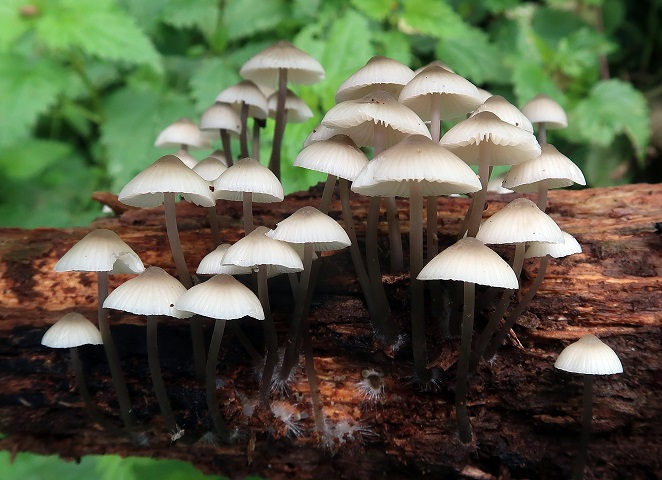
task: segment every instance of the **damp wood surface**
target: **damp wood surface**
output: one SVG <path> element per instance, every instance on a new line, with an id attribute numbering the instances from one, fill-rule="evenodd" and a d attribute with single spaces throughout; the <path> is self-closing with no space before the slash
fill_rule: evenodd
<path id="1" fill-rule="evenodd" d="M 111 310 L 110 321 L 141 433 L 136 438 L 118 437 L 93 424 L 84 410 L 68 364 L 68 351 L 54 351 L 39 345 L 45 329 L 66 313 L 74 310 L 96 319 L 96 280 L 94 274 L 53 272 L 54 263 L 92 228 L 114 229 L 138 254 L 146 265 L 158 265 L 175 274 L 160 210 L 123 207 L 111 193 L 96 193 L 95 198 L 116 212 L 83 229 L 0 229 L 0 433 L 0 449 L 59 455 L 71 461 L 92 453 L 187 460 L 203 471 L 239 479 L 251 474 L 267 478 L 472 478 L 476 479 L 567 478 L 572 468 L 580 432 L 582 379 L 552 368 L 557 355 L 567 344 L 592 332 L 618 352 L 625 373 L 595 379 L 593 425 L 585 477 L 599 479 L 662 479 L 662 236 L 655 223 L 662 222 L 662 186 L 643 184 L 621 187 L 550 192 L 548 214 L 581 243 L 583 253 L 550 262 L 543 285 L 509 339 L 492 362 L 483 362 L 469 381 L 469 412 L 475 440 L 467 446 L 457 440 L 453 403 L 454 375 L 459 339 L 442 337 L 433 319 L 428 317 L 428 358 L 436 374 L 437 387 L 423 391 L 414 381 L 408 335 L 398 350 L 385 348 L 373 338 L 365 305 L 347 250 L 326 254 L 309 316 L 322 398 L 330 430 L 350 426 L 350 434 L 323 448 L 313 430 L 307 383 L 302 370 L 286 396 L 273 395 L 274 403 L 298 415 L 289 426 L 255 404 L 258 384 L 256 370 L 231 328 L 224 337 L 219 365 L 218 397 L 224 417 L 239 433 L 235 443 L 216 445 L 196 440 L 210 428 L 203 386 L 193 380 L 188 321 L 164 318 L 159 324 L 159 349 L 165 383 L 178 422 L 187 437 L 171 444 L 154 396 L 147 363 L 144 318 Z M 102 347 L 81 347 L 81 355 L 90 391 L 102 415 L 120 427 L 117 403 Z M 190 271 L 212 247 L 205 210 L 181 201 L 177 206 L 180 235 Z M 388 272 L 388 233 L 384 225 L 380 235 L 383 278 L 396 323 L 403 334 L 409 331 L 409 274 Z M 300 207 L 319 204 L 320 188 L 287 196 L 281 204 L 254 205 L 255 224 L 271 227 Z M 469 199 L 443 197 L 438 200 L 439 248 L 452 244 Z M 283 346 L 293 300 L 286 277 L 270 279 L 271 304 Z M 243 236 L 240 204 L 226 201 L 217 207 L 223 241 L 231 244 Z M 366 368 L 381 374 L 385 391 L 376 399 L 366 398 L 358 385 Z M 368 204 L 364 197 L 351 197 L 361 247 Z M 260 349 L 262 336 L 259 322 L 240 320 L 241 330 Z M 487 218 L 516 195 L 488 196 Z M 397 200 L 406 253 L 408 203 Z M 526 260 L 523 275 L 525 287 L 535 276 L 538 260 Z M 342 223 L 338 198 L 331 203 L 330 215 Z M 111 289 L 131 277 L 111 276 Z M 476 332 L 484 326 L 485 314 L 478 312 Z M 208 339 L 214 321 L 203 322 Z M 508 247 L 497 250 L 508 258 Z"/>

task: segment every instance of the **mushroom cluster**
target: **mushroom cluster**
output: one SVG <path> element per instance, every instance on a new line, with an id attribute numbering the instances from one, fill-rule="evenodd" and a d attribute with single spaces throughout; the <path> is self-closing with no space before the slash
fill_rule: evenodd
<path id="1" fill-rule="evenodd" d="M 581 252 L 580 245 L 545 213 L 547 189 L 585 183 L 581 170 L 546 141 L 546 129 L 568 125 L 562 108 L 548 97 L 537 97 L 521 111 L 502 97 L 489 95 L 438 61 L 416 71 L 386 57 L 373 57 L 337 89 L 336 103 L 309 137 L 293 165 L 329 175 L 318 208 L 305 207 L 274 225 L 255 225 L 251 204 L 283 201 L 283 189 L 280 183 L 280 148 L 286 122 L 307 120 L 312 112 L 286 85 L 321 81 L 325 71 L 315 59 L 288 42 L 279 42 L 250 59 L 240 71 L 244 81 L 219 93 L 200 120 L 200 126 L 185 118 L 164 129 L 156 145 L 180 150 L 160 158 L 121 189 L 119 201 L 140 208 L 165 204 L 165 222 L 177 278 L 155 265 L 145 270 L 138 257 L 122 245 L 109 248 L 103 265 L 82 265 L 70 260 L 75 252 L 86 248 L 82 240 L 57 263 L 56 270 L 89 270 L 99 272 L 99 325 L 126 427 L 133 426 L 129 397 L 107 323 L 107 307 L 147 316 L 148 357 L 156 396 L 173 441 L 182 436 L 162 381 L 156 339 L 157 317 L 161 315 L 190 319 L 196 377 L 205 383 L 207 402 L 215 435 L 222 440 L 233 438 L 233 431 L 224 423 L 217 396 L 217 364 L 226 321 L 249 317 L 263 321 L 263 351 L 243 339 L 259 368 L 259 403 L 265 408 L 274 408 L 279 391 L 287 391 L 302 349 L 315 428 L 323 438 L 335 430 L 328 427 L 317 378 L 308 315 L 316 283 L 332 251 L 348 247 L 373 328 L 376 348 L 393 349 L 409 333 L 416 378 L 423 389 L 434 385 L 435 374 L 428 366 L 426 324 L 434 318 L 448 338 L 461 331 L 456 373 L 455 401 L 459 438 L 465 444 L 473 440 L 467 399 L 469 376 L 483 358 L 491 358 L 542 282 L 549 259 Z M 197 269 L 201 282 L 192 276 L 178 235 L 175 205 L 178 196 L 207 208 L 213 247 Z M 385 262 L 378 246 L 382 198 L 385 206 L 391 272 L 409 271 L 411 327 L 396 324 L 380 272 Z M 472 195 L 471 204 L 454 243 L 439 251 L 437 213 L 439 195 Z M 518 197 L 482 223 L 491 169 L 503 165 L 513 166 L 502 185 L 516 191 L 536 193 L 536 202 Z M 276 326 L 270 307 L 268 278 L 287 272 L 294 300 L 289 327 Z M 233 245 L 223 244 L 217 212 L 223 201 L 242 201 L 244 237 Z M 364 252 L 357 241 L 350 193 L 370 196 Z M 443 303 L 440 280 L 454 282 L 458 288 L 450 321 L 439 319 L 438 308 L 426 309 L 426 300 Z M 536 279 L 519 301 L 510 301 L 521 285 L 523 259 L 541 257 Z M 396 197 L 409 198 L 409 263 L 406 267 Z M 259 162 L 260 130 L 270 118 L 276 119 L 268 168 Z M 359 383 L 366 398 L 379 398 L 384 390 L 383 377 L 365 370 Z M 197 163 L 188 153 L 188 148 L 212 148 L 207 131 L 217 131 L 223 148 Z M 126 273 L 141 274 L 107 295 L 107 273 L 121 268 Z M 337 182 L 342 210 L 342 226 L 328 215 Z M 475 311 L 494 311 L 473 343 Z M 215 320 L 210 344 L 205 347 L 201 316 Z M 133 298 L 154 296 L 155 301 L 148 307 L 133 305 Z M 488 246 L 510 246 L 509 262 Z M 114 233 L 97 230 L 89 235 L 109 242 Z M 239 135 L 239 158 L 232 154 L 231 134 Z M 253 142 L 249 147 L 247 118 L 253 118 Z M 456 123 L 444 134 L 442 120 Z M 486 291 L 477 297 L 475 284 L 484 286 Z"/>

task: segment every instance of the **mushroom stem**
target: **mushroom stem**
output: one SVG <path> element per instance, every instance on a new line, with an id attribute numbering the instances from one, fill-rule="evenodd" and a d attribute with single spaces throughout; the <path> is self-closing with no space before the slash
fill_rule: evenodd
<path id="1" fill-rule="evenodd" d="M 250 356 L 255 366 L 262 365 L 264 362 L 264 358 L 260 352 L 258 352 L 247 335 L 243 331 L 240 324 L 237 322 L 231 322 L 229 326 L 231 333 L 235 336 L 237 340 Z"/>
<path id="2" fill-rule="evenodd" d="M 591 430 L 592 414 L 593 380 L 593 375 L 584 375 L 583 410 L 582 430 L 581 433 L 577 456 L 572 478 L 574 480 L 581 480 L 584 476 L 584 471 L 587 455 L 588 444 Z"/>
<path id="3" fill-rule="evenodd" d="M 125 379 L 123 375 L 117 350 L 110 331 L 108 319 L 108 310 L 102 307 L 103 304 L 108 295 L 108 272 L 97 272 L 98 286 L 98 324 L 110 369 L 112 381 L 117 393 L 118 400 L 122 421 L 127 428 L 131 428 L 136 424 L 131 414 L 131 403 Z"/>
<path id="4" fill-rule="evenodd" d="M 254 228 L 252 206 L 252 192 L 242 192 L 242 198 L 243 220 L 244 222 L 245 236 L 252 232 Z"/>
<path id="5" fill-rule="evenodd" d="M 86 410 L 92 419 L 97 423 L 105 427 L 107 423 L 99 413 L 92 399 L 86 383 L 82 367 L 79 356 L 77 347 L 70 347 L 71 366 L 73 371 L 80 395 Z"/>
<path id="6" fill-rule="evenodd" d="M 208 208 L 208 218 L 210 226 L 212 241 L 215 248 L 219 246 L 221 243 L 219 227 L 218 218 L 216 212 L 216 205 Z"/>
<path id="7" fill-rule="evenodd" d="M 389 232 L 390 259 L 391 269 L 392 273 L 404 271 L 403 249 L 396 202 L 394 197 L 384 197 L 385 202 Z"/>
<path id="8" fill-rule="evenodd" d="M 427 237 L 426 244 L 426 262 L 430 261 L 438 254 L 437 225 L 437 196 L 428 196 L 426 199 L 426 233 Z M 428 281 L 427 285 L 431 293 L 431 305 L 432 313 L 439 325 L 440 332 L 443 337 L 448 337 L 450 333 L 449 326 L 449 312 L 445 307 L 443 299 L 444 295 L 439 281 L 435 280 L 433 281 Z"/>
<path id="9" fill-rule="evenodd" d="M 318 210 L 324 214 L 328 214 L 330 203 L 332 199 L 334 191 L 336 181 L 338 177 L 334 175 L 329 174 L 325 183 L 322 196 Z"/>
<path id="10" fill-rule="evenodd" d="M 229 133 L 228 133 L 227 129 L 219 129 L 220 133 L 220 136 L 225 157 L 227 162 L 227 166 L 229 167 L 233 165 L 232 151 Z"/>
<path id="11" fill-rule="evenodd" d="M 469 219 L 467 230 L 467 237 L 475 237 L 479 229 L 487 193 L 487 186 L 490 174 L 489 161 L 486 148 L 482 142 L 479 146 L 479 165 L 478 174 L 481 184 L 481 190 L 475 193 L 468 213 Z"/>
<path id="12" fill-rule="evenodd" d="M 154 390 L 161 412 L 164 418 L 167 430 L 172 434 L 179 432 L 179 428 L 177 425 L 176 420 L 169 401 L 163 380 L 162 375 L 158 352 L 157 334 L 158 324 L 158 317 L 150 314 L 147 318 L 147 340 L 148 362 Z"/>
<path id="13" fill-rule="evenodd" d="M 544 279 L 550 256 L 547 255 L 541 258 L 539 268 L 536 277 L 524 296 L 518 304 L 507 317 L 504 325 L 497 332 L 485 352 L 484 357 L 489 359 L 494 357 L 508 334 L 521 314 L 524 312 L 539 289 Z"/>
<path id="14" fill-rule="evenodd" d="M 545 122 L 539 122 L 538 125 L 538 141 L 540 145 L 547 143 L 546 136 L 547 138 L 546 131 L 546 126 Z"/>
<path id="15" fill-rule="evenodd" d="M 323 435 L 325 431 L 325 423 L 321 398 L 318 381 L 315 369 L 311 334 L 309 330 L 308 320 L 306 316 L 303 320 L 302 330 L 304 353 L 304 364 L 310 391 L 316 430 Z"/>
<path id="16" fill-rule="evenodd" d="M 221 440 L 226 440 L 230 438 L 230 433 L 221 416 L 216 391 L 216 369 L 221 342 L 226 324 L 226 320 L 216 320 L 209 349 L 209 354 L 206 365 L 206 389 L 207 403 L 214 429 Z"/>
<path id="17" fill-rule="evenodd" d="M 279 72 L 277 103 L 273 142 L 272 143 L 272 149 L 269 164 L 269 168 L 276 176 L 280 181 L 281 171 L 280 166 L 282 141 L 286 123 L 286 116 L 285 105 L 287 93 L 287 69 L 281 68 Z"/>
<path id="18" fill-rule="evenodd" d="M 248 116 L 249 106 L 246 102 L 242 101 L 241 105 L 240 116 L 241 125 L 240 140 L 240 152 L 241 158 L 245 158 L 249 156 L 248 150 L 247 131 L 247 122 Z"/>
<path id="19" fill-rule="evenodd" d="M 423 267 L 423 207 L 422 184 L 417 181 L 409 181 L 410 195 L 410 229 L 409 233 L 410 241 L 410 278 L 412 298 L 411 303 L 411 316 L 412 342 L 415 372 L 419 382 L 423 385 L 427 384 L 430 379 L 430 372 L 427 367 L 427 355 L 425 325 L 424 296 L 424 283 L 416 278 Z"/>
<path id="20" fill-rule="evenodd" d="M 439 143 L 441 135 L 441 113 L 440 106 L 441 94 L 435 93 L 431 95 L 430 103 L 431 119 L 430 127 L 431 137 L 435 143 Z"/>
<path id="21" fill-rule="evenodd" d="M 260 161 L 260 130 L 264 125 L 265 121 L 254 117 L 253 122 L 253 128 L 252 151 L 252 156 L 256 161 Z"/>
<path id="22" fill-rule="evenodd" d="M 536 204 L 540 210 L 544 212 L 546 211 L 547 203 L 548 186 L 546 181 L 539 182 L 537 194 Z"/>
<path id="23" fill-rule="evenodd" d="M 175 199 L 176 193 L 172 192 L 164 192 L 165 218 L 166 230 L 177 272 L 180 281 L 186 289 L 192 288 L 192 280 L 184 257 L 178 232 L 175 207 Z M 205 351 L 202 324 L 199 318 L 193 317 L 190 322 L 194 359 L 194 364 L 197 381 L 203 381 L 205 377 Z"/>
<path id="24" fill-rule="evenodd" d="M 437 255 L 438 251 L 437 226 L 437 196 L 428 196 L 426 199 L 426 233 L 427 237 L 426 246 L 426 258 L 428 262 Z"/>
<path id="25" fill-rule="evenodd" d="M 461 342 L 461 350 L 457 365 L 455 397 L 456 417 L 459 438 L 461 442 L 465 444 L 470 443 L 472 436 L 472 431 L 467 409 L 467 404 L 468 372 L 473 330 L 474 310 L 475 284 L 470 282 L 464 282 L 464 303 Z"/>
<path id="26" fill-rule="evenodd" d="M 263 324 L 264 333 L 267 345 L 267 352 L 261 382 L 259 395 L 262 402 L 265 407 L 269 407 L 269 394 L 274 370 L 278 360 L 278 343 L 277 334 L 270 308 L 268 292 L 267 269 L 267 265 L 260 265 L 257 273 L 258 287 L 258 296 L 264 312 L 265 318 Z"/>

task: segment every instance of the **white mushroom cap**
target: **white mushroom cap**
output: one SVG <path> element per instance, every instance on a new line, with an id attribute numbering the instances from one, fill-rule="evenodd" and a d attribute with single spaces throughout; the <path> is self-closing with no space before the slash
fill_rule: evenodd
<path id="1" fill-rule="evenodd" d="M 518 280 L 513 270 L 499 255 L 477 239 L 471 237 L 467 237 L 458 241 L 438 254 L 422 269 L 417 278 L 419 280 L 453 280 L 509 289 L 516 289 L 520 286 Z"/>
<path id="2" fill-rule="evenodd" d="M 248 116 L 260 119 L 266 119 L 268 115 L 268 110 L 267 99 L 262 91 L 252 80 L 244 80 L 236 84 L 225 89 L 218 94 L 216 98 L 216 102 L 223 102 L 231 105 L 239 114 L 241 110 L 241 104 L 244 103 L 249 106 L 248 112 Z"/>
<path id="3" fill-rule="evenodd" d="M 453 69 L 445 63 L 438 60 L 435 60 L 424 66 L 420 67 L 414 71 L 414 74 L 417 75 L 426 69 L 440 67 L 452 73 L 455 73 Z"/>
<path id="4" fill-rule="evenodd" d="M 282 201 L 284 197 L 283 187 L 277 177 L 266 167 L 250 157 L 246 157 L 236 162 L 218 177 L 214 184 L 214 194 L 218 198 L 235 201 L 241 201 L 243 198 L 243 193 L 248 192 L 252 193 L 252 202 L 259 203 L 270 203 Z"/>
<path id="5" fill-rule="evenodd" d="M 533 126 L 527 117 L 515 106 L 509 102 L 504 97 L 497 95 L 493 95 L 484 101 L 484 103 L 477 108 L 472 115 L 475 115 L 484 111 L 489 111 L 493 113 L 502 120 L 515 126 L 523 129 L 533 134 Z"/>
<path id="6" fill-rule="evenodd" d="M 387 127 L 387 146 L 393 145 L 408 135 L 419 134 L 430 137 L 430 133 L 424 123 L 417 114 L 407 107 L 399 103 L 396 99 L 386 92 L 382 91 L 376 91 L 358 99 L 341 102 L 330 109 L 321 121 L 322 125 L 336 130 L 351 137 L 360 146 L 374 146 L 374 126 L 379 123 Z"/>
<path id="7" fill-rule="evenodd" d="M 528 193 L 537 191 L 539 184 L 544 183 L 548 189 L 565 187 L 573 184 L 586 185 L 585 177 L 577 165 L 550 144 L 542 144 L 541 149 L 541 155 L 529 161 L 513 166 L 507 174 L 502 185 L 506 188 L 519 192 Z"/>
<path id="8" fill-rule="evenodd" d="M 76 347 L 88 344 L 97 345 L 102 344 L 102 340 L 101 335 L 97 327 L 85 317 L 79 313 L 75 312 L 70 312 L 63 316 L 46 331 L 41 341 L 42 345 L 52 348 L 69 348 Z"/>
<path id="9" fill-rule="evenodd" d="M 312 243 L 314 251 L 338 250 L 350 246 L 351 242 L 345 231 L 335 220 L 311 206 L 301 208 L 277 224 L 277 228 L 265 234 L 271 238 L 291 243 Z"/>
<path id="10" fill-rule="evenodd" d="M 412 109 L 424 120 L 430 120 L 432 104 L 431 99 L 433 94 L 439 96 L 440 119 L 447 119 L 465 115 L 474 110 L 483 103 L 476 86 L 464 78 L 440 66 L 433 65 L 425 68 L 406 84 L 399 96 L 399 102 Z"/>
<path id="11" fill-rule="evenodd" d="M 368 164 L 368 159 L 364 153 L 358 148 L 353 140 L 347 135 L 338 134 L 328 139 L 319 141 L 305 146 L 297 156 L 294 162 L 294 166 L 300 167 L 324 173 L 353 181 L 364 166 Z"/>
<path id="12" fill-rule="evenodd" d="M 238 319 L 248 315 L 259 320 L 264 320 L 264 313 L 259 300 L 252 291 L 230 275 L 217 275 L 206 281 L 192 287 L 180 297 L 176 304 L 177 309 L 190 312 L 215 319 L 224 320 Z"/>
<path id="13" fill-rule="evenodd" d="M 257 84 L 274 85 L 278 83 L 279 69 L 286 69 L 288 82 L 294 84 L 309 84 L 316 83 L 324 78 L 324 69 L 318 61 L 308 54 L 287 41 L 279 41 L 249 59 L 240 69 L 240 75 L 244 78 L 252 80 Z"/>
<path id="14" fill-rule="evenodd" d="M 285 103 L 286 116 L 288 123 L 302 123 L 313 117 L 313 112 L 304 101 L 288 88 L 286 96 Z M 269 117 L 274 119 L 276 116 L 278 96 L 278 92 L 274 92 L 267 98 Z"/>
<path id="15" fill-rule="evenodd" d="M 104 308 L 119 310 L 141 315 L 163 315 L 178 318 L 186 318 L 192 315 L 188 312 L 183 312 L 176 309 L 175 304 L 181 295 L 186 292 L 186 288 L 176 279 L 159 267 L 153 266 L 148 268 L 140 275 L 125 282 L 110 293 L 103 304 Z"/>
<path id="16" fill-rule="evenodd" d="M 222 129 L 237 134 L 241 133 L 241 120 L 239 115 L 232 106 L 226 103 L 216 102 L 203 113 L 200 122 L 200 128 L 203 130 L 220 130 Z"/>
<path id="17" fill-rule="evenodd" d="M 564 231 L 562 231 L 564 239 L 564 243 L 531 242 L 525 252 L 524 258 L 542 257 L 548 255 L 554 258 L 560 258 L 574 254 L 581 253 L 582 251 L 581 247 L 577 240 L 571 235 Z"/>
<path id="18" fill-rule="evenodd" d="M 556 223 L 533 202 L 525 198 L 519 198 L 512 201 L 485 221 L 481 226 L 475 237 L 486 244 L 502 244 L 532 242 L 539 242 L 562 243 L 564 239 L 562 232 Z"/>
<path id="19" fill-rule="evenodd" d="M 584 336 L 577 341 L 567 346 L 558 357 L 554 365 L 555 368 L 569 372 L 592 375 L 605 375 L 623 373 L 623 368 L 621 362 L 616 353 L 607 345 L 594 335 L 590 334 Z"/>
<path id="20" fill-rule="evenodd" d="M 249 234 L 235 243 L 227 250 L 223 259 L 224 265 L 231 265 L 250 268 L 264 265 L 268 265 L 268 276 L 273 276 L 283 273 L 290 273 L 302 271 L 303 267 L 302 261 L 296 250 L 289 244 L 266 236 L 270 229 L 263 226 L 258 226 Z"/>
<path id="21" fill-rule="evenodd" d="M 546 129 L 555 129 L 566 128 L 568 124 L 566 113 L 558 103 L 545 94 L 539 94 L 522 107 L 522 111 L 532 123 L 545 123 Z"/>
<path id="22" fill-rule="evenodd" d="M 219 274 L 238 275 L 250 274 L 253 272 L 252 268 L 243 267 L 239 267 L 231 265 L 223 265 L 223 259 L 225 254 L 231 245 L 229 244 L 221 244 L 203 258 L 200 263 L 196 271 L 197 274 L 204 275 L 215 275 Z"/>
<path id="23" fill-rule="evenodd" d="M 198 160 L 194 157 L 185 149 L 179 149 L 174 155 L 180 159 L 186 166 L 192 169 L 198 164 Z"/>
<path id="24" fill-rule="evenodd" d="M 303 146 L 306 147 L 316 142 L 329 139 L 336 135 L 341 134 L 337 130 L 320 124 L 314 128 L 304 141 Z"/>
<path id="25" fill-rule="evenodd" d="M 414 73 L 410 68 L 398 61 L 393 59 L 381 56 L 374 56 L 362 67 L 343 82 L 337 90 L 335 97 L 337 103 L 360 98 L 373 91 L 378 90 L 385 91 L 397 98 L 404 86 L 414 77 Z"/>
<path id="26" fill-rule="evenodd" d="M 56 272 L 72 271 L 95 272 L 108 272 L 112 274 L 137 274 L 144 271 L 144 265 L 138 256 L 115 232 L 104 229 L 98 229 L 90 232 L 70 249 L 53 267 Z"/>
<path id="27" fill-rule="evenodd" d="M 419 135 L 412 135 L 379 154 L 364 168 L 366 176 L 352 184 L 352 190 L 360 194 L 386 196 L 410 196 L 410 182 L 414 181 L 422 183 L 423 196 L 433 196 L 475 192 L 481 188 L 479 179 L 470 167 L 455 155 L 427 137 Z"/>
<path id="28" fill-rule="evenodd" d="M 458 123 L 444 134 L 439 143 L 450 150 L 470 165 L 478 165 L 479 153 L 479 147 L 483 142 L 488 151 L 490 165 L 513 165 L 533 159 L 541 154 L 541 147 L 533 134 L 523 129 L 514 126 L 500 119 L 492 112 L 485 111 L 476 114 Z"/>
<path id="29" fill-rule="evenodd" d="M 164 203 L 164 192 L 179 193 L 187 200 L 205 207 L 215 206 L 215 201 L 207 183 L 196 173 L 182 162 L 176 155 L 165 155 L 134 177 L 119 193 L 118 200 L 125 204 L 137 207 L 154 207 Z"/>
<path id="30" fill-rule="evenodd" d="M 215 156 L 209 156 L 196 164 L 193 169 L 200 177 L 211 184 L 228 168 L 224 160 Z"/>
<path id="31" fill-rule="evenodd" d="M 189 118 L 181 118 L 168 126 L 160 133 L 155 142 L 155 147 L 170 148 L 178 148 L 184 145 L 196 148 L 209 148 L 211 145 L 208 139 L 201 135 L 199 127 Z"/>

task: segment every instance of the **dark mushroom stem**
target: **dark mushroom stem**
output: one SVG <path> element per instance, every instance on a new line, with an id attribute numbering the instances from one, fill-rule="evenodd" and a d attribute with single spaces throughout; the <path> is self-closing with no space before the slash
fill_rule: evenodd
<path id="1" fill-rule="evenodd" d="M 479 229 L 487 193 L 487 188 L 490 172 L 489 160 L 486 145 L 482 142 L 479 146 L 479 163 L 478 174 L 481 184 L 481 190 L 476 192 L 472 200 L 468 214 L 469 219 L 467 229 L 467 237 L 475 237 Z"/>
<path id="2" fill-rule="evenodd" d="M 180 430 L 178 426 L 168 398 L 163 379 L 161 369 L 158 352 L 157 332 L 158 330 L 158 317 L 150 314 L 147 318 L 147 339 L 148 361 L 151 376 L 155 395 L 156 397 L 168 431 L 174 436 L 179 434 Z"/>
<path id="3" fill-rule="evenodd" d="M 252 150 L 252 156 L 256 161 L 260 161 L 260 129 L 264 127 L 266 122 L 263 120 L 254 117 L 253 122 L 253 127 Z"/>
<path id="4" fill-rule="evenodd" d="M 318 379 L 316 374 L 314 362 L 312 339 L 309 328 L 307 316 L 303 320 L 302 329 L 304 356 L 304 365 L 309 385 L 313 410 L 315 425 L 317 431 L 324 435 L 325 431 L 325 423 Z"/>
<path id="5" fill-rule="evenodd" d="M 116 390 L 120 410 L 120 414 L 125 427 L 130 428 L 134 427 L 135 422 L 131 414 L 131 403 L 125 379 L 122 370 L 117 350 L 110 331 L 108 319 L 108 310 L 102 307 L 103 304 L 108 295 L 108 272 L 97 272 L 98 286 L 98 324 L 110 370 L 113 384 Z"/>
<path id="6" fill-rule="evenodd" d="M 385 197 L 384 200 L 386 208 L 388 228 L 389 230 L 389 239 L 391 272 L 394 273 L 400 272 L 404 270 L 404 262 L 403 249 L 400 229 L 396 202 L 394 197 Z"/>
<path id="7" fill-rule="evenodd" d="M 468 379 L 469 363 L 473 330 L 474 312 L 475 284 L 471 282 L 464 282 L 464 300 L 460 355 L 457 364 L 456 384 L 455 395 L 456 418 L 459 438 L 462 443 L 466 444 L 471 442 L 472 436 L 472 431 L 467 409 L 467 399 Z"/>
<path id="8" fill-rule="evenodd" d="M 240 118 L 241 122 L 240 143 L 240 152 L 241 158 L 249 157 L 248 147 L 248 143 L 247 139 L 248 135 L 247 128 L 247 124 L 249 109 L 249 105 L 245 102 L 241 101 Z"/>
<path id="9" fill-rule="evenodd" d="M 336 181 L 338 177 L 334 175 L 329 174 L 327 177 L 320 202 L 319 211 L 325 214 L 328 214 L 335 187 Z"/>
<path id="10" fill-rule="evenodd" d="M 165 218 L 166 230 L 177 272 L 180 281 L 186 289 L 192 288 L 192 281 L 183 253 L 179 236 L 176 218 L 175 203 L 176 192 L 164 192 Z M 204 339 L 201 319 L 194 316 L 190 321 L 196 378 L 200 381 L 204 381 L 205 375 L 205 354 Z"/>
<path id="11" fill-rule="evenodd" d="M 260 265 L 257 273 L 258 287 L 258 297 L 262 306 L 265 316 L 263 326 L 267 349 L 266 358 L 264 365 L 259 393 L 260 399 L 265 407 L 269 407 L 269 395 L 273 374 L 278 361 L 278 343 L 277 334 L 271 312 L 268 293 L 267 265 Z"/>
<path id="12" fill-rule="evenodd" d="M 286 121 L 286 115 L 285 106 L 287 94 L 287 69 L 281 68 L 279 71 L 278 82 L 277 105 L 273 140 L 272 145 L 272 149 L 269 164 L 269 168 L 276 176 L 280 181 L 280 176 L 281 170 L 280 166 L 282 141 L 285 129 Z"/>
<path id="13" fill-rule="evenodd" d="M 220 410 L 216 393 L 216 371 L 221 342 L 226 324 L 226 320 L 216 320 L 212 335 L 206 366 L 206 394 L 208 407 L 215 432 L 222 441 L 226 441 L 230 439 L 231 433 L 221 417 Z"/>
<path id="14" fill-rule="evenodd" d="M 245 232 L 245 236 L 252 232 L 254 228 L 252 206 L 252 192 L 242 192 L 242 206 L 244 226 Z"/>
<path id="15" fill-rule="evenodd" d="M 221 244 L 219 225 L 216 209 L 216 205 L 208 208 L 208 218 L 211 232 L 212 240 L 215 249 L 217 247 Z"/>
<path id="16" fill-rule="evenodd" d="M 222 146 L 225 156 L 228 168 L 233 165 L 233 160 L 232 151 L 229 133 L 226 129 L 219 129 Z"/>
<path id="17" fill-rule="evenodd" d="M 588 444 L 591 430 L 592 416 L 593 379 L 593 375 L 584 375 L 583 410 L 582 428 L 578 450 L 572 478 L 574 480 L 581 480 L 584 476 L 584 468 L 586 463 Z"/>

